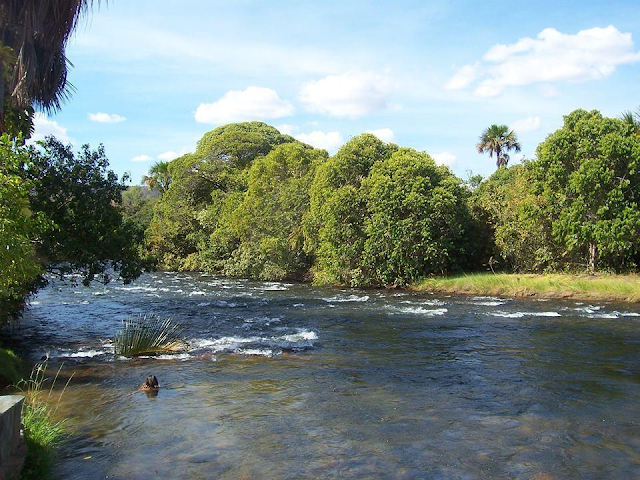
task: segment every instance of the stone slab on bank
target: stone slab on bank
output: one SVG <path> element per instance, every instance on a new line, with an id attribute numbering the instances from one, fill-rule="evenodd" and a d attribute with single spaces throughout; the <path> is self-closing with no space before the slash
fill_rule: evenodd
<path id="1" fill-rule="evenodd" d="M 21 414 L 24 397 L 20 395 L 9 395 L 5 396 L 0 396 L 0 480 L 13 480 L 18 478 L 22 469 L 26 453 L 26 446 L 21 431 L 22 427 L 21 422 Z"/>

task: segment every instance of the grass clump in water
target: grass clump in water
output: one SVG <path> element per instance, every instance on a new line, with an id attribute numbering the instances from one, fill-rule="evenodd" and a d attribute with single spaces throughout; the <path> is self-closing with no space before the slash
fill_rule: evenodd
<path id="1" fill-rule="evenodd" d="M 178 353 L 187 349 L 188 344 L 181 336 L 183 329 L 180 325 L 169 319 L 163 319 L 154 315 L 146 315 L 133 318 L 126 318 L 120 331 L 116 333 L 113 342 L 115 354 L 127 357 L 146 355 L 154 355 L 170 353 Z"/>
<path id="2" fill-rule="evenodd" d="M 48 359 L 43 362 L 35 365 L 28 380 L 22 380 L 16 386 L 25 397 L 22 412 L 22 420 L 26 444 L 28 449 L 24 468 L 21 476 L 21 480 L 42 479 L 52 478 L 52 468 L 56 450 L 64 439 L 65 435 L 64 420 L 57 422 L 54 418 L 63 394 L 72 376 L 58 396 L 53 391 L 62 366 L 57 372 L 49 388 L 45 388 Z"/>

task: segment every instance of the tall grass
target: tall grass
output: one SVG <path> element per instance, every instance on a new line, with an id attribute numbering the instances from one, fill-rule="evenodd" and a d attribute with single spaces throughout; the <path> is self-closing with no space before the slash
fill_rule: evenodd
<path id="1" fill-rule="evenodd" d="M 45 384 L 48 380 L 46 376 L 48 364 L 48 359 L 35 365 L 28 380 L 22 380 L 16 386 L 25 397 L 22 412 L 22 420 L 25 438 L 28 450 L 24 468 L 21 476 L 22 480 L 48 479 L 52 477 L 52 466 L 55 456 L 55 451 L 65 437 L 64 420 L 60 421 L 53 420 L 61 399 L 73 375 L 69 379 L 59 394 L 54 393 L 54 388 L 62 367 L 59 368 L 48 389 Z"/>
<path id="2" fill-rule="evenodd" d="M 126 318 L 123 322 L 121 330 L 116 333 L 113 342 L 115 354 L 128 357 L 144 355 L 156 355 L 164 353 L 173 353 L 184 351 L 188 346 L 187 342 L 181 338 L 182 327 L 170 319 L 163 319 L 154 315 L 147 315 L 134 318 Z"/>
<path id="3" fill-rule="evenodd" d="M 571 298 L 589 300 L 605 300 L 635 302 L 640 302 L 640 277 L 635 275 L 593 275 L 547 274 L 540 275 L 530 274 L 500 274 L 482 273 L 450 277 L 439 277 L 427 279 L 415 286 L 415 290 L 454 293 L 463 293 L 527 297 L 534 297 Z"/>

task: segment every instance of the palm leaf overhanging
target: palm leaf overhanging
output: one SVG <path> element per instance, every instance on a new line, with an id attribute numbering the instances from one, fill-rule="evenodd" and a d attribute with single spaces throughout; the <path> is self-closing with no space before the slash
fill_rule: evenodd
<path id="1" fill-rule="evenodd" d="M 65 52 L 67 42 L 82 15 L 86 13 L 95 0 L 3 0 L 0 4 L 0 45 L 4 52 L 0 59 L 0 128 L 5 105 L 5 95 L 9 97 L 11 106 L 25 108 L 32 105 L 46 111 L 57 110 L 68 97 L 72 87 L 67 81 L 67 71 L 70 63 L 66 57 Z"/>
<path id="2" fill-rule="evenodd" d="M 484 130 L 477 145 L 477 149 L 478 153 L 488 153 L 492 159 L 495 153 L 497 167 L 499 168 L 507 165 L 510 158 L 508 152 L 512 150 L 516 152 L 521 152 L 521 146 L 514 131 L 509 129 L 508 125 L 498 125 L 494 124 Z"/>
<path id="3" fill-rule="evenodd" d="M 154 315 L 143 315 L 133 318 L 126 318 L 122 323 L 122 328 L 115 335 L 113 342 L 115 354 L 127 357 L 146 355 L 155 355 L 167 353 L 175 353 L 183 351 L 188 347 L 188 343 L 180 336 L 184 328 L 170 319 L 163 319 Z"/>

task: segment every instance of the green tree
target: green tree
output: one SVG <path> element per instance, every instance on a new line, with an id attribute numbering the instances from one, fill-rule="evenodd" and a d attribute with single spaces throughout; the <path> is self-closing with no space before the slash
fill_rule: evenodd
<path id="1" fill-rule="evenodd" d="M 226 223 L 221 224 L 215 217 L 222 211 L 228 216 L 238 202 L 238 194 L 247 191 L 248 171 L 253 161 L 267 154 L 276 146 L 284 143 L 297 142 L 293 138 L 279 133 L 276 129 L 260 122 L 247 122 L 219 127 L 205 134 L 199 142 L 195 153 L 184 155 L 170 162 L 167 168 L 171 181 L 169 187 L 154 208 L 154 216 L 147 234 L 149 248 L 161 265 L 167 268 L 192 270 L 205 268 L 212 269 L 220 267 L 237 246 L 238 240 Z"/>
<path id="2" fill-rule="evenodd" d="M 360 283 L 367 285 L 406 285 L 434 273 L 440 274 L 469 265 L 471 240 L 466 238 L 471 220 L 467 202 L 468 191 L 446 166 L 437 166 L 429 155 L 405 148 L 401 148 L 386 159 L 373 165 L 369 174 L 362 184 L 366 206 L 366 217 L 364 225 L 365 238 L 360 271 Z"/>
<path id="3" fill-rule="evenodd" d="M 242 201 L 237 207 L 231 219 L 231 227 L 238 239 L 238 246 L 226 263 L 224 270 L 226 274 L 267 280 L 300 279 L 304 276 L 311 265 L 311 258 L 304 252 L 304 239 L 302 229 L 302 219 L 309 207 L 309 189 L 317 166 L 326 160 L 326 152 L 314 149 L 300 143 L 289 143 L 277 147 L 266 156 L 256 159 L 253 163 L 249 172 L 248 189 Z"/>
<path id="4" fill-rule="evenodd" d="M 120 181 L 115 173 L 109 169 L 103 146 L 92 152 L 87 144 L 75 156 L 70 147 L 64 145 L 52 136 L 40 144 L 41 150 L 31 149 L 29 165 L 24 174 L 32 186 L 29 197 L 32 211 L 42 213 L 54 226 L 36 236 L 37 253 L 49 271 L 61 275 L 73 272 L 82 274 L 85 285 L 98 276 L 103 281 L 109 281 L 115 273 L 127 283 L 141 274 L 143 266 L 136 249 L 135 234 L 124 222 L 118 204 L 125 189 L 124 178 Z"/>
<path id="5" fill-rule="evenodd" d="M 619 117 L 619 119 L 632 126 L 636 133 L 640 133 L 640 107 L 634 111 L 627 110 L 622 113 Z"/>
<path id="6" fill-rule="evenodd" d="M 33 184 L 24 178 L 24 167 L 29 161 L 29 151 L 24 147 L 18 145 L 5 134 L 0 137 L 0 204 L 0 274 L 0 324 L 4 323 L 8 317 L 22 307 L 25 297 L 35 289 L 43 269 L 37 260 L 32 238 L 46 225 L 41 216 L 35 215 L 30 211 L 28 194 Z"/>
<path id="7" fill-rule="evenodd" d="M 123 216 L 123 220 L 128 227 L 134 233 L 135 241 L 142 256 L 147 255 L 144 248 L 145 238 L 145 233 L 152 221 L 154 204 L 158 201 L 158 192 L 151 191 L 147 186 L 134 185 L 127 188 L 122 194 L 120 205 L 120 209 Z"/>
<path id="8" fill-rule="evenodd" d="M 636 134 L 634 126 L 622 120 L 604 117 L 599 111 L 577 110 L 564 117 L 564 126 L 552 134 L 538 146 L 537 153 L 538 160 L 533 163 L 536 192 L 542 199 L 545 208 L 541 214 L 552 220 L 552 237 L 564 249 L 562 261 L 566 264 L 575 263 L 585 265 L 592 272 L 599 268 L 625 270 L 633 267 L 640 248 L 640 137 Z"/>
<path id="9" fill-rule="evenodd" d="M 169 170 L 169 162 L 164 161 L 160 161 L 153 164 L 149 170 L 148 175 L 143 176 L 142 181 L 147 185 L 150 190 L 158 190 L 162 195 L 169 188 L 171 181 L 171 176 Z"/>
<path id="10" fill-rule="evenodd" d="M 314 281 L 318 283 L 341 284 L 359 284 L 361 276 L 361 260 L 366 237 L 364 229 L 366 214 L 366 201 L 362 187 L 362 181 L 368 176 L 373 165 L 388 158 L 398 147 L 392 144 L 385 144 L 372 134 L 363 134 L 350 140 L 332 157 L 318 168 L 310 190 L 310 208 L 304 219 L 306 251 L 317 259 L 314 269 Z"/>
<path id="11" fill-rule="evenodd" d="M 3 50 L 0 60 L 0 133 L 5 132 L 5 97 L 9 97 L 11 106 L 18 112 L 28 110 L 32 105 L 47 110 L 58 109 L 62 101 L 68 96 L 69 90 L 67 82 L 68 62 L 65 52 L 67 42 L 81 15 L 86 12 L 93 2 L 89 0 L 6 0 L 0 3 L 0 46 Z"/>
<path id="12" fill-rule="evenodd" d="M 494 124 L 483 131 L 476 148 L 479 153 L 489 153 L 490 157 L 496 156 L 496 164 L 498 168 L 507 166 L 509 159 L 508 151 L 521 152 L 521 146 L 517 139 L 515 132 L 511 130 L 505 125 L 498 125 Z"/>
<path id="13" fill-rule="evenodd" d="M 470 203 L 473 215 L 480 230 L 474 237 L 482 246 L 482 263 L 488 264 L 491 258 L 501 270 L 521 272 L 541 272 L 558 266 L 556 259 L 558 255 L 554 249 L 555 245 L 551 236 L 551 225 L 549 219 L 544 216 L 543 198 L 535 194 L 533 186 L 534 180 L 530 161 L 520 165 L 499 169 L 490 177 L 481 183 L 472 195 Z"/>

